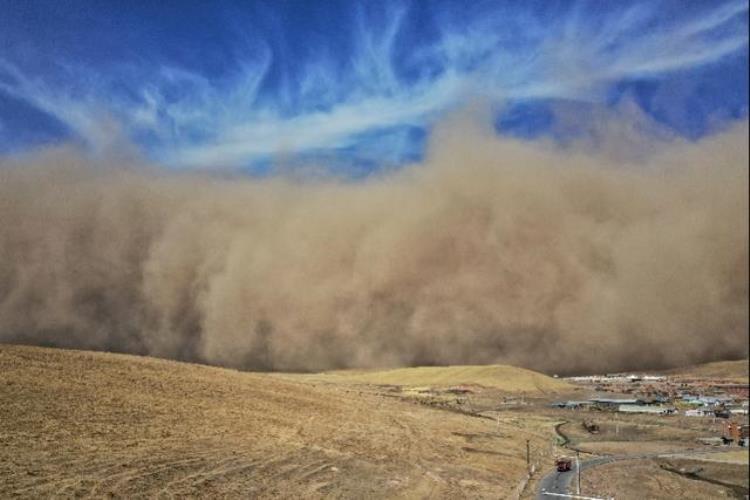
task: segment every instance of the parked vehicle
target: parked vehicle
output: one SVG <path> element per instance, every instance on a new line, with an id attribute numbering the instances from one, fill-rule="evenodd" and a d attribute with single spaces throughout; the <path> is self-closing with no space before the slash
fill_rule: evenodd
<path id="1" fill-rule="evenodd" d="M 584 420 L 582 424 L 585 430 L 588 432 L 592 434 L 598 434 L 599 432 L 599 425 L 597 424 L 593 421 Z"/>

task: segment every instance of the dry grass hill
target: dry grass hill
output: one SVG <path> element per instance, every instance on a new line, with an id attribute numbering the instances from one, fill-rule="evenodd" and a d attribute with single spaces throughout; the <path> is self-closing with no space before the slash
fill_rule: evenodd
<path id="1" fill-rule="evenodd" d="M 685 368 L 676 369 L 669 372 L 670 374 L 678 376 L 690 377 L 713 378 L 747 383 L 750 378 L 749 359 L 744 360 L 712 362 Z"/>
<path id="2" fill-rule="evenodd" d="M 485 365 L 483 366 L 451 366 L 402 368 L 386 370 L 343 370 L 317 374 L 310 377 L 320 380 L 386 385 L 443 387 L 457 385 L 476 385 L 493 388 L 512 393 L 542 393 L 568 391 L 572 389 L 571 385 L 562 380 L 550 377 L 540 373 L 520 368 L 502 365 Z"/>
<path id="3" fill-rule="evenodd" d="M 313 377 L 280 377 L 125 355 L 0 345 L 0 496 L 29 498 L 86 496 L 147 497 L 201 496 L 206 497 L 323 497 L 390 498 L 439 497 L 506 498 L 525 472 L 525 440 L 530 438 L 532 449 L 547 450 L 553 422 L 535 418 L 490 420 L 437 409 L 358 389 L 358 385 L 321 383 Z M 415 369 L 326 376 L 391 383 L 474 383 L 503 384 L 506 377 L 515 389 L 556 387 L 560 382 L 528 371 L 499 367 L 469 367 L 442 369 Z"/>

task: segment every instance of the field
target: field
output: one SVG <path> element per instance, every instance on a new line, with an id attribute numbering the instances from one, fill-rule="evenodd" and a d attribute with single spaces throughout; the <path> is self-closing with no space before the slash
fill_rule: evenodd
<path id="1" fill-rule="evenodd" d="M 206 496 L 303 497 L 454 497 L 503 498 L 516 487 L 525 471 L 525 439 L 536 449 L 543 448 L 552 431 L 553 420 L 484 419 L 437 409 L 343 384 L 320 383 L 296 377 L 256 374 L 133 356 L 0 345 L 0 497 L 99 496 L 138 497 Z"/>

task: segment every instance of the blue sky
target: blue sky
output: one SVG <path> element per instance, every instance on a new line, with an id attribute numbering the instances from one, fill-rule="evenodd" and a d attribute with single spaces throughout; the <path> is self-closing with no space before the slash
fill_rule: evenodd
<path id="1" fill-rule="evenodd" d="M 494 109 L 497 133 L 533 138 L 548 135 L 559 138 L 575 131 L 557 126 L 556 109 L 574 107 L 583 122 L 598 110 L 619 109 L 624 102 L 634 103 L 664 128 L 694 140 L 729 122 L 748 119 L 748 3 L 744 1 L 553 1 L 335 1 L 193 2 L 187 1 L 139 2 L 0 0 L 0 152 L 14 152 L 70 141 L 94 151 L 106 148 L 118 137 L 124 137 L 152 160 L 176 168 L 210 167 L 249 168 L 284 158 L 343 164 L 353 168 L 399 164 L 421 158 L 430 127 L 447 113 L 476 100 Z"/>

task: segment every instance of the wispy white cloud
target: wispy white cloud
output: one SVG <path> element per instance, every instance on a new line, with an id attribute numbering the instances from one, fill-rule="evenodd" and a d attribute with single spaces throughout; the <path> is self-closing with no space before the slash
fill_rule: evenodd
<path id="1" fill-rule="evenodd" d="M 558 20 L 541 22 L 527 13 L 514 16 L 505 11 L 477 11 L 474 23 L 440 22 L 439 36 L 417 47 L 403 47 L 399 40 L 410 14 L 404 6 L 386 8 L 376 23 L 363 11 L 356 14 L 351 55 L 344 66 L 333 57 L 336 47 L 321 47 L 315 58 L 299 61 L 299 72 L 277 79 L 274 89 L 265 88 L 275 57 L 271 47 L 259 42 L 246 58 L 239 59 L 230 75 L 218 79 L 171 65 L 167 60 L 153 75 L 145 68 L 132 68 L 103 76 L 88 68 L 75 68 L 75 84 L 54 87 L 40 78 L 32 78 L 7 61 L 0 63 L 0 90 L 57 118 L 93 148 L 106 147 L 110 134 L 99 125 L 107 117 L 117 120 L 131 137 L 140 138 L 155 159 L 177 166 L 238 166 L 282 152 L 313 152 L 352 147 L 367 133 L 407 126 L 426 127 L 442 112 L 469 96 L 478 95 L 495 100 L 551 98 L 599 100 L 609 84 L 625 79 L 654 78 L 666 72 L 688 69 L 714 62 L 747 47 L 747 2 L 732 1 L 674 18 L 665 18 L 654 3 L 636 3 L 596 16 L 580 7 Z M 129 87 L 127 96 L 112 90 L 114 80 Z"/>
<path id="2" fill-rule="evenodd" d="M 0 81 L 0 89 L 12 96 L 22 100 L 57 119 L 92 146 L 103 145 L 107 143 L 108 139 L 104 134 L 100 125 L 105 119 L 103 109 L 98 108 L 94 94 L 86 94 L 74 97 L 66 92 L 57 92 L 40 79 L 31 79 L 27 77 L 16 67 L 0 59 L 0 71 L 6 77 Z"/>

